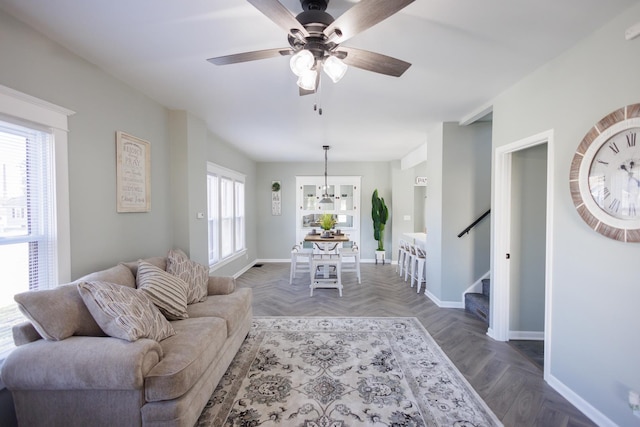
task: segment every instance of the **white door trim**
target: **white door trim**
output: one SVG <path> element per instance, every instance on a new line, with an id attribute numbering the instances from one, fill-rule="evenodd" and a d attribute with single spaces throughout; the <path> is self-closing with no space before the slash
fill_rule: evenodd
<path id="1" fill-rule="evenodd" d="M 494 155 L 494 185 L 492 215 L 492 259 L 493 267 L 491 309 L 491 323 L 487 334 L 498 341 L 509 341 L 509 291 L 510 269 L 506 254 L 510 253 L 511 213 L 511 174 L 512 156 L 515 152 L 546 143 L 547 147 L 547 185 L 546 208 L 546 246 L 545 269 L 545 316 L 544 337 L 545 341 L 544 362 L 544 377 L 546 381 L 550 374 L 552 297 L 552 259 L 553 225 L 552 216 L 553 212 L 554 160 L 554 134 L 551 129 L 497 148 Z"/>

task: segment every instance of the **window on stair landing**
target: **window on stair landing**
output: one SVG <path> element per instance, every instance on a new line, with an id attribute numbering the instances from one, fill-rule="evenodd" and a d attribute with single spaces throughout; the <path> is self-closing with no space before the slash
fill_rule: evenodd
<path id="1" fill-rule="evenodd" d="M 208 193 L 208 229 L 209 263 L 212 268 L 217 268 L 241 256 L 246 252 L 245 241 L 245 175 L 222 167 L 212 163 L 208 163 L 207 189 Z"/>
<path id="2" fill-rule="evenodd" d="M 15 294 L 31 290 L 44 289 L 55 286 L 57 282 L 56 238 L 52 140 L 50 133 L 8 122 L 0 121 L 0 272 L 2 278 L 0 289 L 0 358 L 13 348 L 11 328 L 14 324 L 25 320 L 19 311 L 13 299 Z"/>

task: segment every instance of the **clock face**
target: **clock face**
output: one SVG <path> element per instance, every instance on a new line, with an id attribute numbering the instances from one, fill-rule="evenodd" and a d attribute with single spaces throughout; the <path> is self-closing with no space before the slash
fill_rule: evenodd
<path id="1" fill-rule="evenodd" d="M 609 238 L 625 242 L 640 242 L 640 142 L 638 138 L 640 131 L 640 103 L 626 106 L 615 111 L 604 117 L 589 130 L 580 143 L 571 164 L 570 175 L 570 188 L 573 201 L 578 213 L 588 226 L 599 233 Z"/>
<path id="2" fill-rule="evenodd" d="M 640 217 L 640 143 L 637 143 L 637 136 L 640 132 L 640 127 L 632 127 L 608 138 L 595 153 L 588 175 L 588 187 L 595 202 L 604 212 L 618 219 L 634 219 Z"/>

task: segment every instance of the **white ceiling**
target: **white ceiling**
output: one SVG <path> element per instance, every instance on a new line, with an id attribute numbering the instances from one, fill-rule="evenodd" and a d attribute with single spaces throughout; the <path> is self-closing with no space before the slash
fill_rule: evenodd
<path id="1" fill-rule="evenodd" d="M 188 111 L 205 120 L 211 131 L 258 161 L 321 161 L 324 157 L 321 145 L 330 145 L 329 161 L 384 161 L 401 158 L 426 141 L 426 132 L 432 124 L 444 121 L 458 121 L 489 105 L 496 95 L 576 43 L 639 0 L 418 0 L 379 24 L 348 40 L 344 45 L 369 50 L 402 59 L 413 64 L 402 77 L 396 78 L 352 68 L 337 85 L 323 77 L 321 95 L 300 97 L 286 57 L 221 66 L 209 64 L 207 58 L 262 49 L 289 47 L 284 31 L 244 0 L 118 0 L 102 1 L 74 0 L 0 0 L 0 7 L 91 62 L 169 108 Z M 337 18 L 358 0 L 331 0 L 326 11 Z M 302 11 L 299 0 L 280 0 L 295 15 Z M 322 106 L 323 116 L 313 111 L 314 102 Z M 624 37 L 625 28 L 620 28 L 620 38 Z"/>

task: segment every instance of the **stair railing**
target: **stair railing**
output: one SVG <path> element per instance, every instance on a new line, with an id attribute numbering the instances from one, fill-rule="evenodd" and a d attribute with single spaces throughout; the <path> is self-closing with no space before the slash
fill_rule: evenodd
<path id="1" fill-rule="evenodd" d="M 464 235 L 469 233 L 472 228 L 473 228 L 487 216 L 490 214 L 491 210 L 489 209 L 478 218 L 461 232 L 456 237 L 460 238 Z"/>

